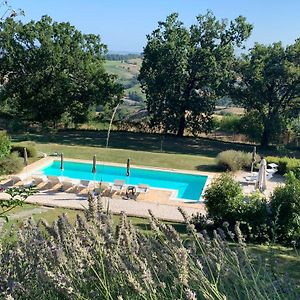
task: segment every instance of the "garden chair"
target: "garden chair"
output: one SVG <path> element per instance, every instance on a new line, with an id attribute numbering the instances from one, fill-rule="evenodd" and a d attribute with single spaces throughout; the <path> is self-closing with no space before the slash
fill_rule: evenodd
<path id="1" fill-rule="evenodd" d="M 278 173 L 278 165 L 274 163 L 269 163 L 271 164 L 268 164 L 266 171 L 267 173 L 272 174 L 274 175 L 277 171 Z"/>

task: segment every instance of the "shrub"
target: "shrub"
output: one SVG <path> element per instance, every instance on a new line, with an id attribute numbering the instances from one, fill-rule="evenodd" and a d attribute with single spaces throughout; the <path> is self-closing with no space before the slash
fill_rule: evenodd
<path id="1" fill-rule="evenodd" d="M 2 158 L 9 154 L 11 150 L 11 142 L 9 137 L 5 131 L 0 131 L 0 158 Z"/>
<path id="2" fill-rule="evenodd" d="M 20 228 L 16 245 L 2 244 L 0 260 L 0 295 L 4 299 L 121 299 L 127 300 L 144 299 L 233 299 L 257 300 L 270 299 L 296 299 L 296 284 L 278 272 L 275 265 L 271 272 L 267 263 L 263 261 L 255 262 L 249 255 L 238 225 L 235 231 L 237 239 L 236 247 L 232 247 L 225 241 L 226 233 L 220 229 L 212 238 L 197 233 L 187 219 L 188 238 L 183 241 L 172 226 L 159 222 L 153 215 L 150 219 L 152 231 L 148 236 L 138 231 L 123 214 L 118 227 L 114 226 L 112 215 L 102 212 L 100 199 L 89 198 L 89 207 L 84 218 L 78 216 L 74 227 L 70 223 L 66 215 L 61 216 L 52 226 L 42 221 L 37 224 L 31 219 Z"/>
<path id="3" fill-rule="evenodd" d="M 228 150 L 219 153 L 216 158 L 216 162 L 218 166 L 221 170 L 226 170 L 235 171 L 240 170 L 244 168 L 249 167 L 251 166 L 252 158 L 252 153 L 247 153 L 242 151 Z"/>
<path id="4" fill-rule="evenodd" d="M 236 115 L 224 115 L 219 122 L 219 130 L 226 132 L 238 133 L 239 132 L 240 124 L 240 119 L 242 118 Z"/>
<path id="5" fill-rule="evenodd" d="M 228 222 L 231 229 L 237 222 L 242 222 L 241 227 L 247 235 L 247 240 L 263 242 L 269 240 L 270 232 L 270 224 L 267 206 L 266 199 L 258 193 L 245 197 L 242 192 L 242 189 L 239 183 L 235 181 L 230 174 L 226 173 L 215 179 L 205 192 L 204 196 L 208 213 L 208 217 L 213 220 L 215 224 L 209 227 L 214 230 L 224 222 Z M 193 221 L 198 229 L 204 229 L 208 228 L 204 218 L 193 218 Z"/>
<path id="6" fill-rule="evenodd" d="M 268 209 L 267 199 L 258 192 L 247 196 L 244 199 L 242 205 L 236 213 L 237 219 L 236 221 L 242 221 L 241 227 L 243 231 L 247 236 L 247 240 L 251 241 L 260 242 L 265 242 L 270 240 L 271 236 L 271 224 L 270 215 Z"/>
<path id="7" fill-rule="evenodd" d="M 0 159 L 0 174 L 2 175 L 13 174 L 17 173 L 21 171 L 23 167 L 23 163 L 21 158 L 18 155 L 18 153 L 14 152 L 9 155 Z"/>
<path id="8" fill-rule="evenodd" d="M 236 214 L 238 210 L 241 206 L 243 202 L 243 196 L 242 189 L 239 183 L 235 181 L 231 175 L 227 173 L 220 176 L 214 180 L 204 193 L 204 197 L 209 217 L 211 217 L 217 224 L 225 220 L 226 221 L 235 223 L 236 218 Z"/>
<path id="9" fill-rule="evenodd" d="M 278 166 L 278 174 L 284 175 L 285 174 L 292 171 L 292 172 L 296 172 L 300 167 L 300 160 L 295 158 L 283 157 L 279 157 L 267 156 L 266 159 L 268 163 L 276 163 Z"/>
<path id="10" fill-rule="evenodd" d="M 28 157 L 36 157 L 37 155 L 37 151 L 34 144 L 29 142 L 27 143 L 13 144 L 11 150 L 13 152 L 18 152 L 19 156 L 24 157 L 24 148 L 26 148 Z"/>
<path id="11" fill-rule="evenodd" d="M 271 197 L 271 204 L 272 218 L 275 224 L 275 231 L 277 236 L 280 241 L 287 241 L 296 240 L 300 246 L 300 180 L 296 178 L 294 174 L 291 172 L 286 175 L 286 182 L 284 186 L 277 187 L 274 191 Z"/>

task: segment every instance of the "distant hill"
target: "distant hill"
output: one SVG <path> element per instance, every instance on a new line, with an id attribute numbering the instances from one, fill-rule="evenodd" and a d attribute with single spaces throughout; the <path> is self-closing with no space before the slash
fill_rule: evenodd
<path id="1" fill-rule="evenodd" d="M 137 79 L 142 62 L 141 56 L 138 57 L 119 60 L 106 60 L 105 65 L 106 71 L 111 74 L 114 74 L 118 76 L 118 82 L 122 84 L 125 88 L 125 95 L 124 102 L 121 108 L 125 115 L 125 119 L 129 120 L 133 118 L 136 119 L 136 114 L 141 111 L 145 109 L 145 96 L 140 87 L 139 83 Z M 120 55 L 124 58 L 128 55 Z M 130 57 L 134 56 L 130 53 Z"/>
<path id="2" fill-rule="evenodd" d="M 143 103 L 145 99 L 145 95 L 141 90 L 139 83 L 137 79 L 142 62 L 142 58 L 133 58 L 135 59 L 130 59 L 118 61 L 112 60 L 107 60 L 105 63 L 106 71 L 111 74 L 114 74 L 118 76 L 118 82 L 124 85 L 125 89 L 125 96 L 131 100 Z"/>
<path id="3" fill-rule="evenodd" d="M 112 61 L 120 61 L 134 59 L 138 58 L 142 58 L 142 55 L 138 54 L 131 54 L 133 53 L 126 54 L 114 53 L 110 53 L 106 55 L 106 59 Z"/>

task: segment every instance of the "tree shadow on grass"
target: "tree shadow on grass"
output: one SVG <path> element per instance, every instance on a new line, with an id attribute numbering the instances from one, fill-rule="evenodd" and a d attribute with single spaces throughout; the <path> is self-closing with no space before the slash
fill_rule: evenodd
<path id="1" fill-rule="evenodd" d="M 154 152 L 161 152 L 175 154 L 182 154 L 199 155 L 209 157 L 214 157 L 220 152 L 226 150 L 240 150 L 250 152 L 253 150 L 253 146 L 248 144 L 240 144 L 228 142 L 218 141 L 206 138 L 184 137 L 178 137 L 171 135 L 164 136 L 160 134 L 140 133 L 120 131 L 112 131 L 110 136 L 109 147 L 130 150 Z M 56 143 L 58 144 L 97 147 L 105 147 L 106 143 L 107 131 L 78 130 L 60 130 L 55 133 L 27 134 L 20 134 L 16 135 L 12 134 L 13 140 L 17 142 L 29 140 L 39 143 Z"/>
<path id="2" fill-rule="evenodd" d="M 210 172 L 220 173 L 223 171 L 219 169 L 217 165 L 198 165 L 197 167 L 196 165 L 196 169 L 197 171 Z"/>

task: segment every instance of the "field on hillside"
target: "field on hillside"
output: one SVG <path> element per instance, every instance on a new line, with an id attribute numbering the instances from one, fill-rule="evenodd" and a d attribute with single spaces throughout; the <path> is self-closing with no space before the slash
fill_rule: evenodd
<path id="1" fill-rule="evenodd" d="M 106 61 L 105 64 L 106 71 L 111 74 L 114 74 L 118 76 L 118 82 L 122 83 L 125 87 L 125 94 L 128 98 L 129 92 L 135 92 L 139 95 L 145 100 L 145 96 L 142 92 L 138 82 L 137 79 L 142 62 L 143 61 L 139 58 L 135 58 L 137 59 L 124 60 L 120 61 Z"/>
<path id="2" fill-rule="evenodd" d="M 106 71 L 111 74 L 117 75 L 118 77 L 117 81 L 123 85 L 125 89 L 125 94 L 124 103 L 121 105 L 120 110 L 122 115 L 122 119 L 124 118 L 127 120 L 135 118 L 136 113 L 145 108 L 145 96 L 140 87 L 139 83 L 137 79 L 142 62 L 140 58 L 126 60 L 116 61 L 107 60 L 105 63 Z"/>

